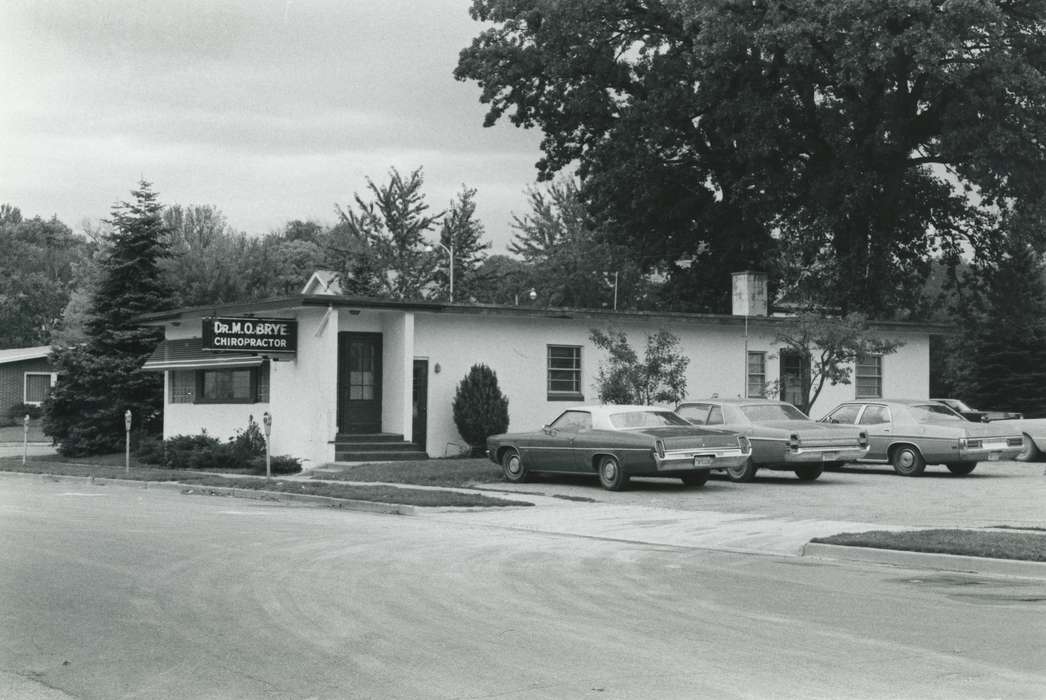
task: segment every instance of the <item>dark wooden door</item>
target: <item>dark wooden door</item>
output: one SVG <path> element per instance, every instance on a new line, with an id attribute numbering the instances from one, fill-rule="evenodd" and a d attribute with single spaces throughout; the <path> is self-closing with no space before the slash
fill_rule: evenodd
<path id="1" fill-rule="evenodd" d="M 427 400 L 428 360 L 421 360 L 415 359 L 413 363 L 413 423 L 412 430 L 414 443 L 425 449 L 427 445 Z"/>
<path id="2" fill-rule="evenodd" d="M 340 332 L 339 337 L 338 364 L 338 423 L 340 432 L 353 434 L 376 433 L 381 432 L 382 338 L 381 333 L 362 333 Z"/>

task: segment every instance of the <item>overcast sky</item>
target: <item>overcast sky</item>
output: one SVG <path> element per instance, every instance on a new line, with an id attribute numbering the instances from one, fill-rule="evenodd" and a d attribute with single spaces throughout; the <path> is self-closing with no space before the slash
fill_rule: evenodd
<path id="1" fill-rule="evenodd" d="M 427 200 L 434 209 L 443 209 L 464 184 L 476 188 L 479 214 L 498 253 L 511 238 L 510 215 L 526 213 L 525 188 L 534 183 L 540 133 L 502 124 L 485 130 L 478 85 L 452 79 L 458 53 L 483 27 L 468 16 L 469 0 L 64 0 L 0 0 L 0 201 L 18 206 L 26 216 L 54 214 L 77 231 L 83 219 L 106 218 L 114 201 L 124 200 L 141 176 L 152 182 L 164 204 L 214 204 L 236 230 L 263 235 L 295 218 L 334 223 L 334 208 L 365 188 L 367 178 L 383 181 L 392 166 L 404 173 L 423 165 Z"/>

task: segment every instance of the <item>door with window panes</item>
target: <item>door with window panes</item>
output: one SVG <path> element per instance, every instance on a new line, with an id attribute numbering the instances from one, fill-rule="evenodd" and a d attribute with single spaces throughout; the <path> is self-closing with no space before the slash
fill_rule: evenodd
<path id="1" fill-rule="evenodd" d="M 379 433 L 381 428 L 382 337 L 380 333 L 360 333 L 340 332 L 339 337 L 338 364 L 338 418 L 339 432 L 354 434 Z"/>

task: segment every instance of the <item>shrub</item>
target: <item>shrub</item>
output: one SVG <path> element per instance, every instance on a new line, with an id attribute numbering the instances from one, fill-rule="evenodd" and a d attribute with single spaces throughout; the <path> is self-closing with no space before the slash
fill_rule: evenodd
<path id="1" fill-rule="evenodd" d="M 32 420 L 38 419 L 42 416 L 43 410 L 40 405 L 36 405 L 23 403 L 20 403 L 13 406 L 9 409 L 8 414 L 15 424 L 21 424 L 26 414 L 28 414 Z"/>
<path id="2" fill-rule="evenodd" d="M 287 455 L 281 455 L 279 456 L 270 456 L 270 470 L 272 475 L 284 475 L 300 473 L 302 469 L 301 460 Z M 250 460 L 250 465 L 254 474 L 265 475 L 266 471 L 265 459 L 263 455 L 260 457 L 255 457 Z"/>
<path id="3" fill-rule="evenodd" d="M 198 469 L 209 468 L 213 463 L 214 453 L 220 449 L 222 444 L 216 439 L 204 433 L 196 435 L 177 435 L 165 441 L 165 457 L 163 461 L 165 466 L 175 469 Z"/>
<path id="4" fill-rule="evenodd" d="M 496 374 L 487 365 L 479 364 L 473 366 L 459 384 L 452 406 L 455 423 L 459 433 L 469 445 L 473 453 L 482 449 L 490 435 L 506 432 L 509 426 L 508 407 L 508 400 L 499 389 Z"/>
<path id="5" fill-rule="evenodd" d="M 139 462 L 155 465 L 164 465 L 164 442 L 157 437 L 150 436 L 142 439 L 137 449 L 136 456 Z"/>

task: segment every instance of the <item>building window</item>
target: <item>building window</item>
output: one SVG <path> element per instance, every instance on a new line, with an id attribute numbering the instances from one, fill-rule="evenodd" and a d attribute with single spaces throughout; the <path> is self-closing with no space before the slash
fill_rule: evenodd
<path id="1" fill-rule="evenodd" d="M 39 405 L 45 401 L 55 383 L 57 374 L 52 373 L 48 373 L 26 372 L 24 376 L 24 404 Z"/>
<path id="2" fill-rule="evenodd" d="M 855 398 L 882 398 L 882 355 L 864 355 L 857 358 L 855 370 Z"/>
<path id="3" fill-rule="evenodd" d="M 250 368 L 222 369 L 172 370 L 169 376 L 169 403 L 267 403 L 269 399 L 269 363 L 265 362 L 261 366 Z"/>
<path id="4" fill-rule="evenodd" d="M 191 370 L 173 370 L 169 372 L 169 403 L 192 403 L 194 398 L 195 390 L 195 372 Z"/>
<path id="5" fill-rule="evenodd" d="M 555 346 L 549 345 L 547 349 L 547 400 L 582 400 L 581 381 L 581 346 Z"/>
<path id="6" fill-rule="evenodd" d="M 747 364 L 747 396 L 750 398 L 761 397 L 765 397 L 766 377 L 766 352 L 749 352 Z"/>

